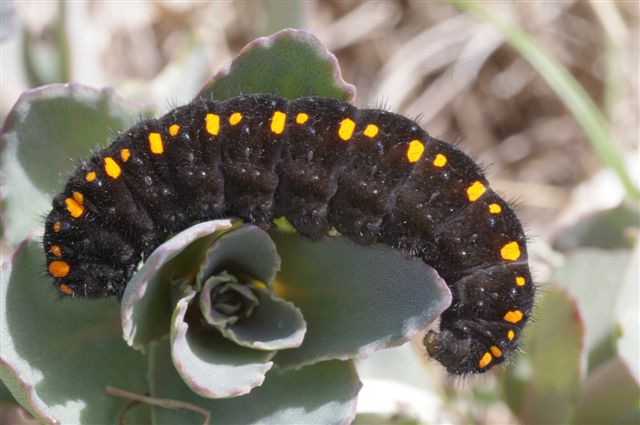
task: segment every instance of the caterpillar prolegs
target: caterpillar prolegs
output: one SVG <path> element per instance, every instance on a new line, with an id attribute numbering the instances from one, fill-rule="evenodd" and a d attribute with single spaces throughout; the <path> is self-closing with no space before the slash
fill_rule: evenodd
<path id="1" fill-rule="evenodd" d="M 531 312 L 535 289 L 529 272 L 524 231 L 512 208 L 491 189 L 480 168 L 460 150 L 430 136 L 412 120 L 383 110 L 358 108 L 329 98 L 307 97 L 291 100 L 269 94 L 243 95 L 223 101 L 200 99 L 170 111 L 161 118 L 141 121 L 80 165 L 70 177 L 63 192 L 55 198 L 46 222 L 44 244 L 49 272 L 62 295 L 94 297 L 121 295 L 139 262 L 172 234 L 204 220 L 234 216 L 268 229 L 274 218 L 283 216 L 303 235 L 316 240 L 333 228 L 360 244 L 384 243 L 423 259 L 445 279 L 454 295 L 451 307 L 441 317 L 440 332 L 430 331 L 425 338 L 426 350 L 453 374 L 482 372 L 503 361 L 514 349 Z"/>

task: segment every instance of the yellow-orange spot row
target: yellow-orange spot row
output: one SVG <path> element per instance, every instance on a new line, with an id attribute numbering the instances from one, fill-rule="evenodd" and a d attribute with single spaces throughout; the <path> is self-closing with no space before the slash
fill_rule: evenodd
<path id="1" fill-rule="evenodd" d="M 307 122 L 309 118 L 308 114 L 304 113 L 298 113 L 296 117 L 296 123 L 299 124 L 303 124 Z"/>
<path id="2" fill-rule="evenodd" d="M 512 330 L 508 330 L 507 334 L 507 338 L 510 342 L 511 341 L 515 338 L 515 332 Z"/>
<path id="3" fill-rule="evenodd" d="M 276 134 L 281 134 L 284 130 L 286 122 L 286 114 L 280 111 L 275 111 L 272 117 L 271 122 L 271 131 Z"/>
<path id="4" fill-rule="evenodd" d="M 443 155 L 439 153 L 439 154 L 436 155 L 436 157 L 433 162 L 434 166 L 439 167 L 444 167 L 444 164 L 445 166 L 447 162 L 447 158 Z"/>
<path id="5" fill-rule="evenodd" d="M 495 346 L 491 346 L 490 349 L 491 354 L 495 357 L 499 357 L 502 356 L 502 352 L 499 347 Z"/>
<path id="6" fill-rule="evenodd" d="M 78 218 L 83 214 L 84 210 L 84 206 L 74 198 L 67 198 L 66 197 L 65 202 L 66 207 L 69 212 L 74 218 Z"/>
<path id="7" fill-rule="evenodd" d="M 59 291 L 65 295 L 69 296 L 73 296 L 74 293 L 72 289 L 67 285 L 63 283 L 58 287 Z"/>
<path id="8" fill-rule="evenodd" d="M 489 212 L 492 214 L 497 214 L 501 212 L 502 210 L 501 206 L 500 205 L 496 203 L 493 203 L 489 205 Z"/>
<path id="9" fill-rule="evenodd" d="M 506 322 L 513 323 L 517 323 L 521 321 L 523 317 L 523 313 L 519 310 L 515 310 L 513 311 L 509 311 L 505 314 L 503 318 Z"/>
<path id="10" fill-rule="evenodd" d="M 92 171 L 86 174 L 85 178 L 87 182 L 91 182 L 95 180 L 96 176 L 96 173 Z"/>
<path id="11" fill-rule="evenodd" d="M 479 181 L 475 181 L 468 189 L 467 187 L 467 194 L 469 201 L 473 202 L 480 198 L 484 193 L 486 190 L 485 186 L 481 183 Z"/>
<path id="12" fill-rule="evenodd" d="M 53 227 L 54 232 L 58 233 L 61 229 L 61 223 L 59 221 L 55 221 L 57 222 L 54 222 Z"/>
<path id="13" fill-rule="evenodd" d="M 518 276 L 515 278 L 515 282 L 517 286 L 524 286 L 526 282 L 524 277 L 520 276 Z"/>
<path id="14" fill-rule="evenodd" d="M 220 126 L 220 119 L 219 115 L 210 113 L 206 115 L 205 121 L 206 127 L 206 131 L 210 134 L 215 136 L 218 135 Z"/>
<path id="15" fill-rule="evenodd" d="M 339 137 L 344 141 L 348 141 L 351 138 L 355 128 L 355 122 L 349 118 L 346 118 L 341 121 L 340 126 L 338 132 Z"/>
<path id="16" fill-rule="evenodd" d="M 513 241 L 513 242 L 508 243 L 501 248 L 501 257 L 506 260 L 514 261 L 518 259 L 521 254 L 519 246 L 517 242 Z"/>
<path id="17" fill-rule="evenodd" d="M 120 151 L 120 156 L 121 158 L 123 163 L 126 163 L 130 157 L 131 153 L 130 154 L 130 150 L 125 148 Z"/>
<path id="18" fill-rule="evenodd" d="M 162 154 L 164 151 L 162 139 L 160 134 L 155 132 L 149 134 L 148 138 L 150 150 L 153 154 Z"/>
<path id="19" fill-rule="evenodd" d="M 74 192 L 73 193 L 73 197 L 75 201 L 81 204 L 82 204 L 84 200 L 84 195 L 83 197 L 82 193 L 76 191 Z"/>
<path id="20" fill-rule="evenodd" d="M 180 127 L 178 124 L 174 124 L 169 127 L 169 134 L 173 137 L 175 137 L 178 133 L 180 129 Z"/>
<path id="21" fill-rule="evenodd" d="M 407 152 L 407 158 L 410 163 L 417 162 L 421 157 L 425 149 L 423 143 L 416 139 L 413 139 L 409 144 Z"/>
<path id="22" fill-rule="evenodd" d="M 243 117 L 241 113 L 237 112 L 236 112 L 232 114 L 229 119 L 229 123 L 234 126 L 238 124 L 242 119 Z"/>
<path id="23" fill-rule="evenodd" d="M 484 368 L 490 364 L 492 360 L 492 356 L 491 353 L 487 352 L 485 352 L 479 361 L 478 365 L 480 369 Z"/>
<path id="24" fill-rule="evenodd" d="M 54 256 L 59 257 L 61 256 L 61 251 L 60 247 L 56 245 L 52 245 L 50 248 L 50 251 Z"/>
<path id="25" fill-rule="evenodd" d="M 104 167 L 106 174 L 110 177 L 114 179 L 116 179 L 120 176 L 121 172 L 121 169 L 119 165 L 110 157 L 105 157 L 104 160 Z"/>
<path id="26" fill-rule="evenodd" d="M 376 125 L 372 124 L 368 124 L 364 131 L 364 135 L 370 138 L 372 138 L 376 136 L 378 134 L 379 130 L 379 129 Z"/>
<path id="27" fill-rule="evenodd" d="M 63 261 L 56 261 L 51 262 L 48 267 L 49 273 L 54 277 L 58 278 L 67 276 L 70 270 L 69 264 Z"/>

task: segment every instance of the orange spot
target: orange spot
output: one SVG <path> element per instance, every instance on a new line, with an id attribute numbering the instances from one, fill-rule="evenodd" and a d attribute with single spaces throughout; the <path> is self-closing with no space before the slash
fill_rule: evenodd
<path id="1" fill-rule="evenodd" d="M 379 129 L 376 125 L 372 124 L 368 124 L 364 131 L 364 135 L 370 138 L 372 138 L 376 136 L 378 134 L 379 130 Z"/>
<path id="2" fill-rule="evenodd" d="M 155 132 L 153 132 L 149 134 L 148 138 L 150 150 L 153 154 L 162 154 L 164 151 L 162 139 L 160 134 Z"/>
<path id="3" fill-rule="evenodd" d="M 70 270 L 69 264 L 63 261 L 52 261 L 48 267 L 49 273 L 54 277 L 59 278 L 67 276 Z"/>
<path id="4" fill-rule="evenodd" d="M 298 113 L 296 117 L 296 123 L 299 124 L 303 124 L 307 122 L 309 118 L 309 116 L 305 113 Z"/>
<path id="5" fill-rule="evenodd" d="M 61 256 L 61 251 L 60 247 L 56 245 L 52 245 L 50 248 L 50 251 L 54 256 L 59 257 Z"/>
<path id="6" fill-rule="evenodd" d="M 106 174 L 110 177 L 114 179 L 116 179 L 120 176 L 121 172 L 121 169 L 119 165 L 110 157 L 105 157 L 104 160 L 104 167 Z"/>
<path id="7" fill-rule="evenodd" d="M 517 323 L 521 321 L 523 317 L 523 313 L 519 310 L 515 310 L 513 311 L 509 311 L 505 314 L 503 318 L 506 322 L 513 323 Z"/>
<path id="8" fill-rule="evenodd" d="M 501 255 L 503 259 L 513 261 L 517 260 L 521 254 L 520 249 L 518 243 L 514 241 L 507 244 L 502 247 L 501 251 Z"/>
<path id="9" fill-rule="evenodd" d="M 498 357 L 502 356 L 502 352 L 499 347 L 495 346 L 491 346 L 490 349 L 491 353 L 494 357 Z"/>
<path id="10" fill-rule="evenodd" d="M 349 118 L 346 118 L 341 121 L 340 126 L 338 132 L 339 137 L 344 141 L 348 141 L 351 138 L 355 128 L 355 122 Z"/>
<path id="11" fill-rule="evenodd" d="M 520 276 L 517 276 L 515 280 L 517 286 L 524 286 L 526 282 L 524 277 Z"/>
<path id="12" fill-rule="evenodd" d="M 434 166 L 439 167 L 444 167 L 444 164 L 445 166 L 447 162 L 447 158 L 443 155 L 441 154 L 437 154 L 436 157 L 433 162 Z"/>
<path id="13" fill-rule="evenodd" d="M 492 356 L 489 352 L 485 352 L 479 361 L 478 365 L 480 369 L 484 368 L 490 364 L 492 360 Z"/>
<path id="14" fill-rule="evenodd" d="M 74 295 L 74 291 L 67 285 L 63 283 L 58 287 L 59 291 L 65 295 L 69 296 L 73 296 Z"/>
<path id="15" fill-rule="evenodd" d="M 467 190 L 467 194 L 469 201 L 473 202 L 480 198 L 482 195 L 486 190 L 485 186 L 481 183 L 479 181 L 475 181 Z"/>
<path id="16" fill-rule="evenodd" d="M 205 121 L 206 127 L 206 131 L 210 134 L 215 136 L 218 135 L 220 126 L 220 119 L 219 115 L 210 113 L 206 115 Z"/>
<path id="17" fill-rule="evenodd" d="M 73 197 L 75 201 L 81 204 L 82 204 L 84 200 L 84 195 L 83 197 L 82 193 L 76 191 L 74 192 L 73 193 Z"/>
<path id="18" fill-rule="evenodd" d="M 489 212 L 492 214 L 497 214 L 501 212 L 502 210 L 501 206 L 500 205 L 496 203 L 493 203 L 489 205 Z"/>
<path id="19" fill-rule="evenodd" d="M 123 162 L 124 163 L 126 163 L 130 157 L 131 153 L 130 154 L 130 150 L 125 148 L 120 151 L 120 155 Z"/>
<path id="20" fill-rule="evenodd" d="M 410 163 L 417 162 L 421 157 L 425 149 L 423 143 L 416 139 L 411 141 L 408 148 L 407 153 L 407 158 Z"/>
<path id="21" fill-rule="evenodd" d="M 511 341 L 515 338 L 515 332 L 512 330 L 508 330 L 507 334 L 507 338 L 510 342 Z"/>
<path id="22" fill-rule="evenodd" d="M 72 216 L 72 217 L 76 218 L 80 217 L 83 213 L 84 209 L 83 205 L 73 198 L 66 198 L 65 201 L 66 207 L 69 212 Z"/>
<path id="23" fill-rule="evenodd" d="M 271 122 L 271 131 L 276 134 L 281 134 L 284 130 L 286 122 L 286 114 L 280 111 L 275 111 L 272 117 Z"/>
<path id="24" fill-rule="evenodd" d="M 237 112 L 236 112 L 232 114 L 229 119 L 229 123 L 233 126 L 237 125 L 242 119 L 243 117 L 241 113 Z"/>
<path id="25" fill-rule="evenodd" d="M 54 232 L 58 233 L 61 229 L 61 223 L 59 221 L 55 221 L 57 222 L 54 222 L 53 227 Z"/>
<path id="26" fill-rule="evenodd" d="M 96 173 L 92 171 L 86 174 L 85 178 L 87 182 L 91 182 L 95 180 L 96 176 Z"/>
<path id="27" fill-rule="evenodd" d="M 177 135 L 180 129 L 180 127 L 178 124 L 174 124 L 169 127 L 169 134 L 174 137 Z"/>

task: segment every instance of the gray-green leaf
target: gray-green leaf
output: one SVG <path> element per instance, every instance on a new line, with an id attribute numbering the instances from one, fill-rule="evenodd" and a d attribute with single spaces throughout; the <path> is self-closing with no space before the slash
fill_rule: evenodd
<path id="1" fill-rule="evenodd" d="M 234 397 L 248 393 L 256 386 L 261 385 L 264 380 L 264 374 L 274 365 L 269 361 L 275 353 L 271 351 L 255 350 L 243 347 L 223 337 L 217 329 L 199 326 L 191 328 L 185 317 L 196 292 L 188 288 L 178 302 L 172 318 L 171 335 L 171 353 L 174 365 L 183 380 L 191 390 L 203 397 L 212 398 Z M 171 370 L 157 371 L 153 373 L 175 373 L 172 366 Z"/>
<path id="2" fill-rule="evenodd" d="M 197 224 L 179 233 L 157 248 L 149 257 L 128 284 L 124 292 L 121 305 L 121 314 L 123 337 L 128 344 L 137 349 L 143 350 L 148 343 L 169 334 L 169 329 L 174 302 L 171 298 L 171 283 L 176 279 L 194 274 L 199 267 L 214 240 L 220 233 L 232 228 L 233 222 L 229 220 L 216 220 Z"/>
<path id="3" fill-rule="evenodd" d="M 300 348 L 278 352 L 275 362 L 282 367 L 298 367 L 324 360 L 363 357 L 379 349 L 402 344 L 427 327 L 450 305 L 451 296 L 448 287 L 435 271 L 420 260 L 403 258 L 398 251 L 385 245 L 361 246 L 344 238 L 324 238 L 318 241 L 312 241 L 297 235 L 277 232 L 271 233 L 282 259 L 282 271 L 278 274 L 274 290 L 279 296 L 292 302 L 300 309 L 307 323 L 307 334 Z"/>
<path id="4" fill-rule="evenodd" d="M 160 398 L 178 400 L 195 404 L 210 411 L 215 425 L 271 424 L 275 425 L 324 424 L 349 424 L 355 416 L 356 398 L 361 385 L 352 362 L 333 361 L 320 363 L 297 370 L 282 372 L 274 370 L 269 372 L 263 385 L 252 390 L 249 394 L 239 397 L 227 399 L 205 399 L 192 392 L 174 370 L 171 358 L 168 343 L 153 344 L 150 353 L 150 373 L 151 395 Z M 191 412 L 165 409 L 153 407 L 152 412 L 153 424 L 202 424 L 202 416 Z"/>
<path id="5" fill-rule="evenodd" d="M 74 164 L 72 160 L 90 156 L 92 148 L 105 144 L 120 130 L 127 128 L 137 119 L 148 111 L 135 108 L 114 94 L 112 89 L 97 90 L 77 84 L 53 84 L 24 92 L 7 117 L 1 133 L 5 145 L 2 161 L 6 192 L 5 209 L 6 230 L 9 240 L 16 243 L 23 239 L 30 231 L 39 227 L 42 215 L 50 206 L 50 195 L 60 190 L 65 177 L 73 170 Z"/>
<path id="6" fill-rule="evenodd" d="M 221 100 L 242 94 L 259 93 L 271 93 L 292 99 L 305 96 L 323 96 L 351 102 L 355 97 L 355 87 L 342 79 L 340 68 L 334 55 L 328 51 L 319 39 L 308 30 L 286 29 L 267 37 L 261 37 L 248 44 L 234 59 L 230 65 L 217 73 L 202 89 L 197 97 L 211 97 Z"/>
<path id="7" fill-rule="evenodd" d="M 66 423 L 81 424 L 116 423 L 128 401 L 107 396 L 104 389 L 108 385 L 140 393 L 147 392 L 146 359 L 140 353 L 130 348 L 122 341 L 117 301 L 113 298 L 97 300 L 83 299 L 61 299 L 48 278 L 43 278 L 38 271 L 44 268 L 44 257 L 41 246 L 35 243 L 25 243 L 16 253 L 12 263 L 3 265 L 0 275 L 0 333 L 2 337 L 2 349 L 0 353 L 0 370 L 2 380 L 19 402 L 43 423 Z M 130 421 L 148 422 L 148 409 L 144 407 L 133 412 Z"/>

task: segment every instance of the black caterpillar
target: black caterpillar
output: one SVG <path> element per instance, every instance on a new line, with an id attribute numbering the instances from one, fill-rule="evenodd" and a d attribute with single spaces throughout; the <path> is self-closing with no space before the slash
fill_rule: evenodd
<path id="1" fill-rule="evenodd" d="M 62 294 L 91 297 L 120 296 L 139 263 L 170 235 L 198 222 L 223 217 L 236 216 L 267 229 L 274 218 L 284 216 L 302 234 L 315 240 L 333 228 L 360 244 L 383 242 L 420 258 L 437 270 L 453 291 L 453 304 L 441 317 L 440 332 L 429 331 L 424 342 L 429 354 L 453 373 L 480 373 L 503 361 L 513 351 L 531 312 L 535 288 L 528 269 L 525 234 L 511 207 L 490 189 L 481 169 L 459 149 L 431 137 L 413 121 L 385 110 L 363 109 L 332 99 L 311 97 L 289 100 L 268 93 L 231 98 L 225 101 L 199 100 L 173 110 L 159 119 L 144 120 L 118 136 L 111 145 L 98 151 L 74 172 L 62 193 L 53 200 L 53 209 L 47 217 L 44 244 L 49 270 Z"/>

